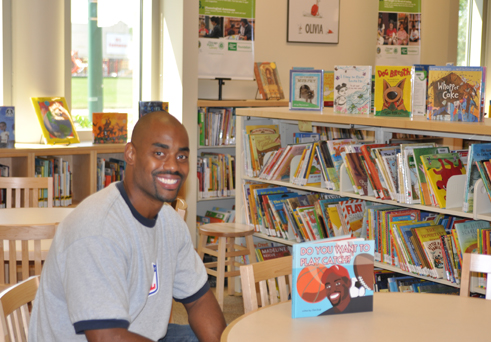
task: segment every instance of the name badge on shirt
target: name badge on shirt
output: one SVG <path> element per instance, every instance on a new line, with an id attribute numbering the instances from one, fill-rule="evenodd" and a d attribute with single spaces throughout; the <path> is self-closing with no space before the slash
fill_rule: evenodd
<path id="1" fill-rule="evenodd" d="M 152 263 L 153 273 L 153 278 L 149 293 L 149 297 L 157 293 L 159 289 L 158 276 L 158 269 L 156 263 Z"/>

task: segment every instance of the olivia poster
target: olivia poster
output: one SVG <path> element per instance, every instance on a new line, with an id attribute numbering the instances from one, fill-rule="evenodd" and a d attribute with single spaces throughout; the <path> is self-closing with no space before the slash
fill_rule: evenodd
<path id="1" fill-rule="evenodd" d="M 332 43 L 337 44 L 339 41 L 339 12 L 340 0 L 288 0 L 287 42 L 294 42 L 319 43 Z"/>

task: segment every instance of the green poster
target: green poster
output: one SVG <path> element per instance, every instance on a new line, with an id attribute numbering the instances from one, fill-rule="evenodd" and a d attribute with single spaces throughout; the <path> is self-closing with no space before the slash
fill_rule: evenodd
<path id="1" fill-rule="evenodd" d="M 384 12 L 398 12 L 417 13 L 421 13 L 421 0 L 392 0 L 388 1 L 384 0 L 379 0 L 379 11 Z"/>

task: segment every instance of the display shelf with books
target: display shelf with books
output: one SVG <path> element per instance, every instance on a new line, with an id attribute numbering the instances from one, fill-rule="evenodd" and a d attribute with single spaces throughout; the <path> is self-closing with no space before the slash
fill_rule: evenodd
<path id="1" fill-rule="evenodd" d="M 236 110 L 237 118 L 236 199 L 236 222 L 243 223 L 250 222 L 247 216 L 246 198 L 242 182 L 255 182 L 259 184 L 267 184 L 287 188 L 290 192 L 336 195 L 356 200 L 362 200 L 378 205 L 383 204 L 396 208 L 416 210 L 457 218 L 491 221 L 491 203 L 482 182 L 478 181 L 475 186 L 474 199 L 475 206 L 471 212 L 466 212 L 462 210 L 465 175 L 457 175 L 449 177 L 447 185 L 446 208 L 420 204 L 403 203 L 392 199 L 387 200 L 375 197 L 370 183 L 368 187 L 368 197 L 356 194 L 344 163 L 339 170 L 339 190 L 328 190 L 323 182 L 322 187 L 302 185 L 302 183 L 294 184 L 287 181 L 267 179 L 255 177 L 247 173 L 242 147 L 245 141 L 242 133 L 248 125 L 278 125 L 281 136 L 281 148 L 294 143 L 292 133 L 299 132 L 299 124 L 298 117 L 302 119 L 302 126 L 306 125 L 346 128 L 374 131 L 375 143 L 387 143 L 393 137 L 392 133 L 410 134 L 439 137 L 442 145 L 463 139 L 470 138 L 486 141 L 490 141 L 491 123 L 486 120 L 480 123 L 442 122 L 436 125 L 424 118 L 415 117 L 411 118 L 396 118 L 386 117 L 382 119 L 371 115 L 357 115 L 355 119 L 352 115 L 334 114 L 332 108 L 325 108 L 322 113 L 309 113 L 294 111 L 283 108 L 241 108 Z M 403 274 L 419 277 L 455 287 L 459 285 L 446 279 L 436 279 L 406 271 L 393 265 L 378 261 L 375 265 L 383 268 L 393 270 Z M 298 242 L 294 239 L 286 240 L 262 231 L 254 234 L 258 237 L 292 246 Z M 298 156 L 296 161 L 289 167 L 293 170 L 297 168 L 302 157 Z M 482 293 L 484 290 L 474 285 L 472 291 Z"/>
<path id="2" fill-rule="evenodd" d="M 9 175 L 12 177 L 36 177 L 36 159 L 49 158 L 61 160 L 65 161 L 65 166 L 70 170 L 72 180 L 70 194 L 71 192 L 70 206 L 75 206 L 87 197 L 97 191 L 97 158 L 112 158 L 123 159 L 124 144 L 114 144 L 94 145 L 91 143 L 82 143 L 65 146 L 59 145 L 49 146 L 38 144 L 23 144 L 17 143 L 13 149 L 2 149 L 0 152 L 0 164 L 5 165 L 9 167 Z"/>

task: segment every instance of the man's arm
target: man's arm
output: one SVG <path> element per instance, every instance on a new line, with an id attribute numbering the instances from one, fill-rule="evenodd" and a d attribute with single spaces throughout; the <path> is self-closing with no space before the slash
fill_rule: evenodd
<path id="1" fill-rule="evenodd" d="M 222 333 L 226 327 L 226 323 L 223 314 L 213 293 L 209 289 L 205 294 L 195 301 L 184 305 L 187 311 L 189 323 L 192 329 L 200 341 L 206 342 L 219 341 Z"/>
<path id="2" fill-rule="evenodd" d="M 90 342 L 100 342 L 104 341 L 125 342 L 151 342 L 151 340 L 136 334 L 130 332 L 126 329 L 122 328 L 113 328 L 111 329 L 107 329 L 89 330 L 85 331 L 86 338 Z"/>

